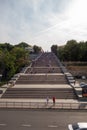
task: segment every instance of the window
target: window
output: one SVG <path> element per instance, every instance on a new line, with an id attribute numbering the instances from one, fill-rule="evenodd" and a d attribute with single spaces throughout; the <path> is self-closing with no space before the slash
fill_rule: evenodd
<path id="1" fill-rule="evenodd" d="M 78 124 L 74 124 L 72 125 L 73 129 L 74 130 L 79 130 L 79 128 Z"/>

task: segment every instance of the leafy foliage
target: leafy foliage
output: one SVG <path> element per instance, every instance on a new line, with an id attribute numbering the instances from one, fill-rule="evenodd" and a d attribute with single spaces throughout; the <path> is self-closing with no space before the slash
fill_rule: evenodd
<path id="1" fill-rule="evenodd" d="M 54 54 L 55 53 L 56 56 L 58 53 L 58 46 L 57 45 L 53 45 L 51 46 L 51 50 Z"/>
<path id="2" fill-rule="evenodd" d="M 30 61 L 29 59 L 30 51 L 27 49 L 25 48 L 31 47 L 31 46 L 24 42 L 22 42 L 16 45 L 14 45 L 14 46 L 9 43 L 4 43 L 0 44 L 0 72 L 3 76 L 2 75 L 2 80 L 5 81 L 9 80 L 14 74 L 20 72 L 23 67 L 29 65 Z M 34 47 L 33 45 L 34 51 L 34 53 L 39 53 L 41 51 L 41 47 L 39 47 L 35 45 Z"/>
<path id="3" fill-rule="evenodd" d="M 0 73 L 2 73 L 3 77 L 2 75 L 2 80 L 6 81 L 7 80 L 8 80 L 16 73 L 20 71 L 22 67 L 23 67 L 27 64 L 29 63 L 29 51 L 25 50 L 25 47 L 29 45 L 25 43 L 22 43 L 16 46 L 13 46 L 8 43 L 2 43 L 4 44 L 0 44 Z"/>
<path id="4" fill-rule="evenodd" d="M 22 42 L 17 45 L 15 45 L 15 47 L 19 47 L 24 48 L 31 46 L 27 44 L 28 43 Z"/>
<path id="5" fill-rule="evenodd" d="M 34 53 L 36 53 L 37 54 L 41 52 L 41 47 L 36 46 L 35 44 L 33 47 Z"/>
<path id="6" fill-rule="evenodd" d="M 65 61 L 87 61 L 87 41 L 85 42 L 81 41 L 83 42 L 78 42 L 75 40 L 69 40 L 71 41 L 67 41 L 66 45 L 62 46 L 57 47 L 59 46 L 55 45 L 54 44 L 51 48 L 51 51 L 55 53 L 55 54 L 59 56 L 60 60 Z"/>

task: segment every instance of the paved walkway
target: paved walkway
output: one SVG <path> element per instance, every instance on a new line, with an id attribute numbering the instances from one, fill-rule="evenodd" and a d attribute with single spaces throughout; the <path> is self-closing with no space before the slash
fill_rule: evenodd
<path id="1" fill-rule="evenodd" d="M 21 84 L 19 85 L 12 86 L 15 88 L 71 88 L 71 86 L 67 84 L 63 85 L 65 84 L 44 84 L 46 85 L 40 84 L 35 84 L 37 85 L 33 84 L 28 85 L 30 84 L 25 85 Z"/>
<path id="2" fill-rule="evenodd" d="M 44 109 L 42 108 L 48 109 L 46 108 L 53 109 L 71 109 L 69 110 L 74 109 L 80 109 L 84 110 L 87 109 L 87 103 L 85 102 L 79 102 L 76 100 L 60 100 L 56 99 L 56 103 L 54 105 L 52 99 L 50 99 L 47 105 L 46 99 L 38 99 L 40 100 L 36 99 L 28 99 L 30 100 L 26 99 L 0 99 L 0 108 L 22 108 L 20 109 L 29 108 L 27 109 L 33 108 Z"/>
<path id="3" fill-rule="evenodd" d="M 46 99 L 22 99 L 24 98 L 20 99 L 17 98 L 13 99 L 4 99 L 6 98 L 2 99 L 1 97 L 0 101 L 5 102 L 3 101 L 8 102 L 36 102 L 41 103 L 39 102 L 45 103 L 46 101 Z M 56 99 L 56 103 L 78 103 L 78 100 L 68 99 Z M 52 99 L 49 99 L 49 102 L 52 103 L 53 102 Z"/>

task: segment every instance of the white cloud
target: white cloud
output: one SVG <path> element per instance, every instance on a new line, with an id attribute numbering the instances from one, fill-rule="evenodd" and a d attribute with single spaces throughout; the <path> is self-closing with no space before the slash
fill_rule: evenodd
<path id="1" fill-rule="evenodd" d="M 86 14 L 87 10 L 86 6 L 87 4 L 87 0 L 60 0 L 55 0 L 55 3 L 54 0 L 14 0 L 16 1 L 10 0 L 4 0 L 0 2 L 0 42 L 5 42 L 18 43 L 22 41 L 28 42 L 29 43 L 33 45 L 36 44 L 42 46 L 43 49 L 45 50 L 49 50 L 50 46 L 53 44 L 59 44 L 57 45 L 65 44 L 67 40 L 74 39 L 81 41 L 79 40 L 86 40 L 87 32 L 87 16 Z"/>

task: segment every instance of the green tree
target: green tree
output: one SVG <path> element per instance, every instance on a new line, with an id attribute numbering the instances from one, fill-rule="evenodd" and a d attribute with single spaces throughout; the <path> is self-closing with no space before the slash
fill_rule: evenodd
<path id="1" fill-rule="evenodd" d="M 87 61 L 87 42 L 80 42 L 79 45 L 79 60 L 82 61 Z"/>
<path id="2" fill-rule="evenodd" d="M 13 47 L 14 46 L 9 43 L 2 43 L 1 45 L 0 43 L 0 49 L 3 51 L 7 51 L 5 50 L 10 51 L 11 51 Z"/>
<path id="3" fill-rule="evenodd" d="M 23 48 L 30 47 L 30 45 L 24 42 L 22 42 L 14 46 L 17 47 Z"/>
<path id="4" fill-rule="evenodd" d="M 58 56 L 61 61 L 66 61 L 64 60 L 68 57 L 65 58 L 65 54 L 66 56 L 64 49 L 65 46 L 59 46 L 58 51 Z"/>
<path id="5" fill-rule="evenodd" d="M 15 58 L 7 51 L 6 51 L 3 56 L 3 64 L 2 62 L 3 66 L 3 69 L 2 67 L 3 73 L 3 78 L 2 76 L 3 80 L 9 80 L 15 73 L 15 61 L 14 63 Z"/>
<path id="6" fill-rule="evenodd" d="M 41 52 L 42 48 L 38 46 L 34 45 L 33 48 L 35 54 L 37 54 Z"/>
<path id="7" fill-rule="evenodd" d="M 56 55 L 58 55 L 58 46 L 56 45 L 52 45 L 51 48 L 51 52 L 52 52 Z"/>
<path id="8" fill-rule="evenodd" d="M 78 59 L 78 42 L 77 44 L 76 40 L 72 40 L 68 41 L 64 48 L 65 54 L 68 61 L 77 61 Z"/>
<path id="9" fill-rule="evenodd" d="M 29 53 L 23 48 L 18 47 L 14 47 L 11 52 L 11 53 L 15 58 L 15 67 L 17 72 L 21 70 L 21 68 L 28 64 L 29 64 Z"/>

